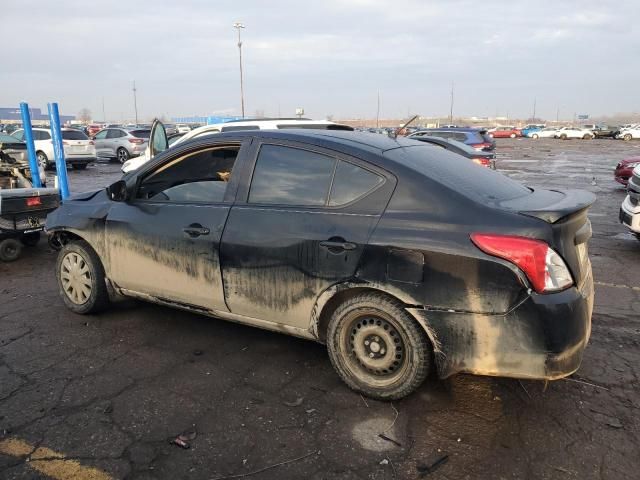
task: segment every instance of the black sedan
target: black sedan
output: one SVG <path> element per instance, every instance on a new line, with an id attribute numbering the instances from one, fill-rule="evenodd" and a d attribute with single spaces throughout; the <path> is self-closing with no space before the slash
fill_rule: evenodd
<path id="1" fill-rule="evenodd" d="M 495 152 L 479 151 L 463 143 L 453 139 L 430 136 L 415 136 L 411 135 L 408 138 L 431 144 L 460 155 L 472 160 L 475 163 L 490 168 L 495 169 Z"/>
<path id="2" fill-rule="evenodd" d="M 48 217 L 47 228 L 52 244 L 60 246 L 56 272 L 62 301 L 74 312 L 88 314 L 106 308 L 114 296 L 123 295 L 326 343 L 330 359 L 340 377 L 354 390 L 378 399 L 398 399 L 414 391 L 433 370 L 442 379 L 458 372 L 538 379 L 558 379 L 577 370 L 590 334 L 593 285 L 586 244 L 592 233 L 586 211 L 595 198 L 590 192 L 534 190 L 446 150 L 409 139 L 340 131 L 275 131 L 262 130 L 211 135 L 174 145 L 108 188 L 74 196 Z M 152 134 L 151 149 L 168 146 L 162 128 Z"/>

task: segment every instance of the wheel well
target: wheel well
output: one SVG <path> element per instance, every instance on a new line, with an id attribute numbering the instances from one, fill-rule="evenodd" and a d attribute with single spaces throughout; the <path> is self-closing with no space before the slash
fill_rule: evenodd
<path id="1" fill-rule="evenodd" d="M 322 343 L 326 343 L 326 334 L 329 322 L 336 309 L 344 302 L 355 296 L 367 293 L 373 293 L 391 298 L 404 304 L 401 300 L 385 292 L 369 287 L 351 287 L 337 292 L 328 300 L 322 308 L 318 321 L 318 326 L 317 330 L 318 338 Z"/>
<path id="2" fill-rule="evenodd" d="M 74 233 L 64 230 L 55 231 L 49 235 L 49 242 L 50 246 L 56 250 L 60 250 L 63 246 L 72 241 L 82 241 L 88 244 L 85 239 L 78 235 Z"/>

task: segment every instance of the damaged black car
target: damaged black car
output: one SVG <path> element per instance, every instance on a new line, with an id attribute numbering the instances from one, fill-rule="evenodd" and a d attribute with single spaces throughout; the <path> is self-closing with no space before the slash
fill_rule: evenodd
<path id="1" fill-rule="evenodd" d="M 376 399 L 397 399 L 412 393 L 433 370 L 442 379 L 459 372 L 530 379 L 558 379 L 577 371 L 590 335 L 594 285 L 586 246 L 592 231 L 586 212 L 596 198 L 589 192 L 533 189 L 440 148 L 414 140 L 344 131 L 246 131 L 203 136 L 168 149 L 161 127 L 152 133 L 153 159 L 106 189 L 74 196 L 48 217 L 47 227 L 52 243 L 60 247 L 56 270 L 61 297 L 70 310 L 83 314 L 99 312 L 120 296 L 132 297 L 326 343 L 334 369 L 350 388 Z"/>

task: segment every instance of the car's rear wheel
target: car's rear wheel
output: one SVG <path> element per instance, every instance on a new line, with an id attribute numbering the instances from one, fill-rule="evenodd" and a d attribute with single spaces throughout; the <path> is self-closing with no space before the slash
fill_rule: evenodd
<path id="1" fill-rule="evenodd" d="M 129 153 L 125 148 L 121 147 L 119 148 L 118 148 L 116 153 L 118 161 L 122 164 L 126 162 L 130 157 Z"/>
<path id="2" fill-rule="evenodd" d="M 632 140 L 632 135 L 630 134 L 625 134 L 623 137 L 623 138 L 625 141 L 629 141 Z"/>
<path id="3" fill-rule="evenodd" d="M 380 294 L 368 293 L 355 296 L 348 300 L 336 309 L 330 320 L 327 333 L 327 347 L 332 364 L 340 377 L 352 389 L 373 398 L 384 400 L 398 399 L 407 396 L 419 387 L 430 372 L 432 361 L 432 349 L 428 338 L 425 333 L 399 302 Z"/>
<path id="4" fill-rule="evenodd" d="M 0 242 L 0 261 L 9 262 L 14 261 L 18 259 L 22 250 L 22 245 L 17 239 L 13 238 L 6 238 Z"/>
<path id="5" fill-rule="evenodd" d="M 40 151 L 36 153 L 38 164 L 45 170 L 49 169 L 49 161 L 47 156 L 44 152 Z"/>
<path id="6" fill-rule="evenodd" d="M 532 134 L 532 138 L 534 139 L 538 139 L 539 137 L 539 135 L 537 134 Z"/>
<path id="7" fill-rule="evenodd" d="M 589 140 L 593 139 L 593 136 L 589 134 L 585 134 L 582 138 L 585 140 Z"/>
<path id="8" fill-rule="evenodd" d="M 568 138 L 566 134 L 562 134 L 558 137 L 563 140 L 567 140 Z"/>
<path id="9" fill-rule="evenodd" d="M 95 251 L 85 241 L 73 241 L 63 246 L 58 255 L 56 273 L 60 294 L 66 306 L 75 313 L 84 314 L 95 313 L 107 307 L 109 303 L 109 298 L 103 266 Z"/>
<path id="10" fill-rule="evenodd" d="M 510 136 L 511 139 L 516 138 L 516 134 L 515 133 L 511 133 Z"/>

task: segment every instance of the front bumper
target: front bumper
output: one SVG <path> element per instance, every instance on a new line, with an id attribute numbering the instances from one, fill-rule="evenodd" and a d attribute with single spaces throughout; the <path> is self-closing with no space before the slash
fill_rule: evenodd
<path id="1" fill-rule="evenodd" d="M 496 315 L 449 311 L 434 311 L 412 308 L 408 309 L 426 330 L 434 346 L 436 362 L 439 375 L 442 379 L 461 372 L 483 375 L 519 378 L 552 380 L 570 375 L 579 368 L 584 350 L 590 337 L 594 292 L 592 276 L 590 267 L 587 276 L 579 287 L 574 287 L 558 293 L 542 295 L 533 293 L 514 309 L 503 315 Z"/>
<path id="2" fill-rule="evenodd" d="M 633 232 L 640 234 L 640 202 L 635 205 L 632 202 L 631 196 L 628 194 L 622 204 L 619 213 L 619 221 Z"/>

